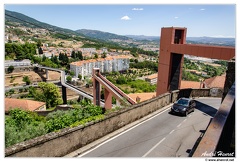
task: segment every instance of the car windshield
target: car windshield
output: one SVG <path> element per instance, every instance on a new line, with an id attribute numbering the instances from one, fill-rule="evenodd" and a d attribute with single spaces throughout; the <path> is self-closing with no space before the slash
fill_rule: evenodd
<path id="1" fill-rule="evenodd" d="M 177 101 L 177 104 L 185 106 L 188 106 L 188 100 L 181 99 Z"/>

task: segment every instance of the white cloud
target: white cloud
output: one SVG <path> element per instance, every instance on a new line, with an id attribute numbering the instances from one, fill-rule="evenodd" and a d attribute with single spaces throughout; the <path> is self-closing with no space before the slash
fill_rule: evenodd
<path id="1" fill-rule="evenodd" d="M 144 9 L 142 8 L 133 8 L 132 10 L 138 11 L 142 11 Z"/>
<path id="2" fill-rule="evenodd" d="M 120 19 L 123 20 L 131 20 L 131 18 L 130 17 L 126 15 L 127 16 L 124 16 Z"/>
<path id="3" fill-rule="evenodd" d="M 203 8 L 199 10 L 203 11 L 206 9 Z"/>
<path id="4" fill-rule="evenodd" d="M 176 19 L 180 18 L 176 16 L 177 17 L 173 17 Z"/>

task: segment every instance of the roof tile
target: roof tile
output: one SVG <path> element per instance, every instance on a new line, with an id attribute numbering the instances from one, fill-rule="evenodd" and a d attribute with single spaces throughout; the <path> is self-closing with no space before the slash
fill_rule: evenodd
<path id="1" fill-rule="evenodd" d="M 44 102 L 40 102 L 31 100 L 19 99 L 9 98 L 5 98 L 5 112 L 7 112 L 12 109 L 15 108 L 20 108 L 25 110 L 34 111 L 45 104 Z"/>

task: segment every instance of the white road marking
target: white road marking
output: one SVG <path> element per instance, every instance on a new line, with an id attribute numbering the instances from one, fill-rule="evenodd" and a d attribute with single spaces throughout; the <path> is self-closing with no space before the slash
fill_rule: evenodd
<path id="1" fill-rule="evenodd" d="M 180 127 L 182 123 L 181 123 L 176 127 Z"/>
<path id="2" fill-rule="evenodd" d="M 165 140 L 167 136 L 165 137 L 160 141 L 146 153 L 141 157 L 145 157 L 151 152 L 159 145 Z M 180 127 L 187 119 L 185 119 L 176 127 Z M 173 129 L 169 134 L 169 135 L 173 133 L 175 130 Z"/>
<path id="3" fill-rule="evenodd" d="M 126 133 L 131 130 L 144 123 L 152 119 L 168 110 L 169 110 L 170 106 L 169 108 L 167 108 L 163 111 L 151 117 L 146 120 L 145 120 L 134 126 L 128 129 L 113 137 L 107 140 L 93 148 L 88 151 L 87 151 L 84 153 L 78 156 L 79 157 L 81 157 L 91 152 L 99 147 L 112 140 L 120 136 L 125 133 Z"/>
<path id="4" fill-rule="evenodd" d="M 172 134 L 175 130 L 173 130 L 168 134 Z"/>
<path id="5" fill-rule="evenodd" d="M 166 138 L 165 137 L 160 141 L 146 153 L 141 157 L 145 157 L 155 149 L 159 144 L 163 142 Z"/>

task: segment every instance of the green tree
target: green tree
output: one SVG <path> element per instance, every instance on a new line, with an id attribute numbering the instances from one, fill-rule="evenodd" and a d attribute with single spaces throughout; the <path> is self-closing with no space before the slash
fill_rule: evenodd
<path id="1" fill-rule="evenodd" d="M 48 108 L 58 106 L 56 105 L 62 104 L 62 101 L 58 87 L 53 83 L 40 82 L 39 84 L 38 82 L 38 89 L 35 89 L 31 92 L 35 100 L 41 101 L 46 103 L 46 107 Z"/>
<path id="2" fill-rule="evenodd" d="M 43 41 L 39 40 L 37 42 L 37 47 L 40 48 L 41 48 L 42 44 L 42 42 Z"/>
<path id="3" fill-rule="evenodd" d="M 71 76 L 67 76 L 66 79 L 68 83 L 70 83 L 72 79 L 72 77 Z"/>
<path id="4" fill-rule="evenodd" d="M 59 61 L 56 55 L 54 56 L 52 56 L 51 59 L 52 62 L 58 65 L 59 63 Z"/>
<path id="5" fill-rule="evenodd" d="M 9 66 L 7 70 L 9 72 L 7 73 L 12 73 L 14 69 L 14 66 Z"/>
<path id="6" fill-rule="evenodd" d="M 5 45 L 6 59 L 7 57 L 11 58 L 16 57 L 16 59 L 20 60 L 27 59 L 32 59 L 33 55 L 36 54 L 37 45 L 32 43 L 19 44 L 15 43 L 6 43 Z"/>
<path id="7" fill-rule="evenodd" d="M 41 57 L 35 56 L 32 57 L 34 63 L 39 63 L 37 64 L 41 63 L 41 59 L 42 61 Z"/>
<path id="8" fill-rule="evenodd" d="M 10 95 L 15 93 L 15 90 L 14 89 L 10 89 L 9 92 Z"/>
<path id="9" fill-rule="evenodd" d="M 121 85 L 122 84 L 126 84 L 127 82 L 126 78 L 123 76 L 119 76 L 116 81 L 116 83 Z"/>
<path id="10" fill-rule="evenodd" d="M 44 62 L 47 58 L 44 54 L 42 57 L 42 62 Z"/>
<path id="11" fill-rule="evenodd" d="M 81 80 L 82 79 L 82 75 L 80 74 L 78 74 L 78 78 Z"/>
<path id="12" fill-rule="evenodd" d="M 103 54 L 102 52 L 101 58 L 106 58 L 106 52 L 104 52 Z"/>
<path id="13" fill-rule="evenodd" d="M 81 51 L 78 51 L 77 53 L 77 57 L 81 60 L 83 60 L 83 56 Z"/>
<path id="14" fill-rule="evenodd" d="M 27 84 L 25 85 L 29 85 L 31 82 L 28 76 L 24 76 L 23 79 L 23 81 Z"/>
<path id="15" fill-rule="evenodd" d="M 45 121 L 44 117 L 40 116 L 38 116 L 35 112 L 25 111 L 18 108 L 14 108 L 9 111 L 9 116 L 8 114 L 5 118 L 5 147 L 8 147 L 14 144 L 31 139 L 35 137 L 37 137 L 47 133 L 47 132 L 44 127 L 44 121 Z"/>
<path id="16" fill-rule="evenodd" d="M 72 71 L 69 72 L 69 73 L 72 78 L 74 76 L 74 72 Z"/>
<path id="17" fill-rule="evenodd" d="M 94 54 L 94 58 L 97 59 L 98 58 L 98 54 Z"/>
<path id="18" fill-rule="evenodd" d="M 67 64 L 69 63 L 69 59 L 67 55 L 68 54 L 64 54 L 62 61 L 62 63 L 66 65 Z"/>
<path id="19" fill-rule="evenodd" d="M 74 50 L 71 52 L 71 56 L 74 60 L 76 58 L 76 54 Z"/>
<path id="20" fill-rule="evenodd" d="M 59 56 L 59 60 L 62 61 L 64 56 L 65 55 L 60 52 Z"/>

